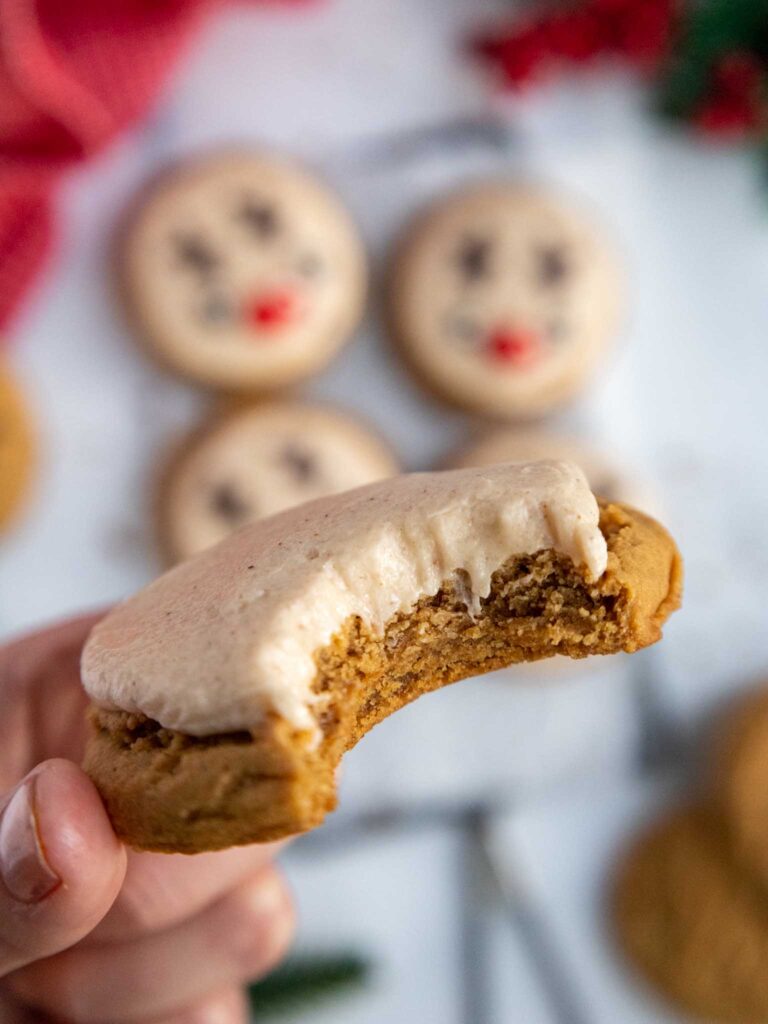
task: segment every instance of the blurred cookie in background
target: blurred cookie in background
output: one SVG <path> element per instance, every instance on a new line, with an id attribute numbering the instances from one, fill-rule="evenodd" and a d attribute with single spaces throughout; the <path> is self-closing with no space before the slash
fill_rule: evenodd
<path id="1" fill-rule="evenodd" d="M 736 861 L 729 839 L 729 828 L 714 804 L 701 804 L 679 809 L 649 827 L 625 854 L 617 873 L 613 895 L 614 922 L 621 947 L 636 970 L 661 993 L 695 1019 L 736 1024 L 757 1024 L 768 1019 L 768 891 Z"/>
<path id="2" fill-rule="evenodd" d="M 171 460 L 162 479 L 159 494 L 160 541 L 170 562 L 181 561 L 217 542 L 247 522 L 329 494 L 355 488 L 398 473 L 399 467 L 391 448 L 357 418 L 330 406 L 286 402 L 242 406 L 222 415 L 215 415 L 182 444 Z"/>
<path id="3" fill-rule="evenodd" d="M 715 755 L 715 781 L 723 810 L 729 821 L 732 840 L 737 855 L 768 891 L 768 688 L 764 686 L 740 699 L 720 730 Z"/>
<path id="4" fill-rule="evenodd" d="M 592 221 L 543 191 L 509 181 L 473 185 L 443 197 L 408 228 L 394 255 L 389 288 L 389 319 L 395 339 L 406 359 L 423 383 L 445 400 L 480 414 L 509 419 L 540 417 L 569 400 L 583 388 L 616 336 L 620 311 L 621 278 L 614 253 Z"/>
<path id="5" fill-rule="evenodd" d="M 208 155 L 176 166 L 146 187 L 124 221 L 118 256 L 121 291 L 131 318 L 143 339 L 168 368 L 211 389 L 255 393 L 267 392 L 300 381 L 322 369 L 350 337 L 363 313 L 367 279 L 365 253 L 357 231 L 343 205 L 320 180 L 287 160 L 269 154 L 241 151 Z"/>
<path id="6" fill-rule="evenodd" d="M 553 459 L 573 462 L 582 468 L 595 495 L 610 501 L 619 501 L 643 506 L 646 488 L 624 471 L 604 452 L 583 440 L 559 435 L 542 430 L 529 428 L 498 427 L 490 429 L 449 456 L 446 464 L 451 468 L 483 467 L 503 462 L 520 462 Z"/>
<path id="7" fill-rule="evenodd" d="M 19 513 L 30 486 L 35 464 L 35 443 L 31 417 L 19 385 L 6 365 L 0 361 L 0 532 L 4 532 L 12 523 Z"/>

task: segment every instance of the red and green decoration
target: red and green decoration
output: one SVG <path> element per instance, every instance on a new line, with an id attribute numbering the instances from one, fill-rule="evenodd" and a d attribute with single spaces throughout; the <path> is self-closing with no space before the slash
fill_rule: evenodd
<path id="1" fill-rule="evenodd" d="M 623 63 L 652 81 L 658 111 L 669 118 L 692 125 L 700 134 L 723 141 L 758 140 L 768 135 L 768 0 L 575 0 L 526 6 L 509 23 L 497 26 L 471 40 L 472 51 L 489 65 L 503 86 L 520 92 L 556 74 L 605 62 Z"/>
<path id="2" fill-rule="evenodd" d="M 343 951 L 332 953 L 320 953 L 292 957 L 268 976 L 250 986 L 248 993 L 249 1001 L 255 1020 L 270 1020 L 286 1015 L 312 1011 L 325 1001 L 340 997 L 363 987 L 370 978 L 372 964 L 368 958 L 355 951 Z"/>

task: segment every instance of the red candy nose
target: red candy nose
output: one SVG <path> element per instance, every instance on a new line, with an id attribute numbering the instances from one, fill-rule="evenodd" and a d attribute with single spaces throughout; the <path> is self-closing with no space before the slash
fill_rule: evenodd
<path id="1" fill-rule="evenodd" d="M 260 329 L 272 330 L 285 326 L 296 320 L 299 310 L 299 303 L 297 294 L 288 288 L 261 293 L 246 309 L 246 317 L 252 324 Z"/>
<path id="2" fill-rule="evenodd" d="M 487 353 L 494 361 L 507 364 L 516 368 L 526 368 L 535 363 L 540 354 L 540 344 L 538 335 L 531 331 L 521 330 L 497 329 L 488 337 Z"/>

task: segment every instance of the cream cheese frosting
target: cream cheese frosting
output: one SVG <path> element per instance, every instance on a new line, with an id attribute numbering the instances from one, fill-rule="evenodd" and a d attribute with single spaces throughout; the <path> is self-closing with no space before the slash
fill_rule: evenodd
<path id="1" fill-rule="evenodd" d="M 467 581 L 467 607 L 475 613 L 490 591 L 492 575 L 510 556 L 554 548 L 572 559 L 591 578 L 598 579 L 606 569 L 607 547 L 599 526 L 599 509 L 582 470 L 569 462 L 549 461 L 456 471 L 405 475 L 318 500 L 243 527 L 219 544 L 180 565 L 113 610 L 94 628 L 83 653 L 82 674 L 86 691 L 98 706 L 145 714 L 166 727 L 199 736 L 252 728 L 272 710 L 297 727 L 317 734 L 312 686 L 316 671 L 314 656 L 353 615 L 379 632 L 396 613 L 409 611 L 421 597 L 434 595 L 457 572 Z"/>

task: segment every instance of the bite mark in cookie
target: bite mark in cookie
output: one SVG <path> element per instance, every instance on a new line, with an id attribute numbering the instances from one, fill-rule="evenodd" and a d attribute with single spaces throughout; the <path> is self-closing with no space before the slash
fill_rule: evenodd
<path id="1" fill-rule="evenodd" d="M 161 849 L 204 849 L 284 835 L 316 826 L 335 803 L 335 769 L 343 752 L 380 719 L 420 694 L 461 678 L 523 660 L 635 650 L 659 639 L 662 623 L 680 601 L 680 564 L 675 546 L 662 527 L 638 513 L 611 505 L 600 511 L 579 469 L 566 463 L 541 463 L 402 477 L 317 502 L 262 521 L 181 566 L 111 613 L 94 631 L 84 653 L 84 682 L 97 706 L 86 765 L 104 797 L 118 832 L 137 846 Z M 278 797 L 262 815 L 261 779 Z M 186 768 L 197 773 L 197 796 Z"/>

